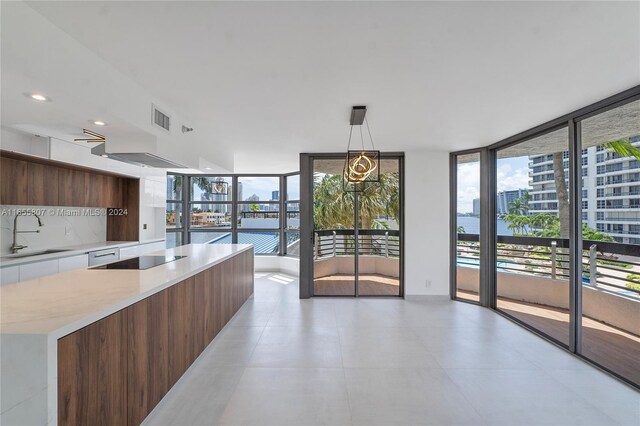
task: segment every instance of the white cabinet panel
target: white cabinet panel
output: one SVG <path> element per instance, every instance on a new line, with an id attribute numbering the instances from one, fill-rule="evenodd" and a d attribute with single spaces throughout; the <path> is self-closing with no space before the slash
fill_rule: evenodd
<path id="1" fill-rule="evenodd" d="M 166 208 L 166 178 L 162 181 L 154 181 L 153 202 L 154 207 L 162 208 Z"/>
<path id="2" fill-rule="evenodd" d="M 139 246 L 139 253 L 142 254 L 166 249 L 165 245 L 166 245 L 165 241 L 161 241 L 159 242 L 151 243 L 147 244 L 143 244 Z"/>
<path id="3" fill-rule="evenodd" d="M 59 263 L 58 259 L 44 261 L 26 264 L 19 266 L 20 281 L 24 281 L 58 273 Z"/>
<path id="4" fill-rule="evenodd" d="M 164 250 L 165 248 L 165 241 L 158 241 L 160 242 L 147 243 L 125 248 L 121 248 L 120 251 L 121 258 L 126 257 L 133 257 L 155 251 Z"/>
<path id="5" fill-rule="evenodd" d="M 120 257 L 123 258 L 130 257 L 134 257 L 139 255 L 139 247 L 140 246 L 137 245 L 133 246 L 121 248 L 120 249 Z"/>
<path id="6" fill-rule="evenodd" d="M 11 284 L 19 281 L 19 266 L 13 266 L 11 267 L 7 267 L 0 269 L 0 285 Z"/>
<path id="7" fill-rule="evenodd" d="M 149 207 L 153 206 L 154 198 L 154 183 L 152 180 L 145 178 L 140 178 L 140 207 Z"/>
<path id="8" fill-rule="evenodd" d="M 60 273 L 76 269 L 83 269 L 88 267 L 88 255 L 84 254 L 84 255 L 73 256 L 59 259 L 59 271 Z"/>

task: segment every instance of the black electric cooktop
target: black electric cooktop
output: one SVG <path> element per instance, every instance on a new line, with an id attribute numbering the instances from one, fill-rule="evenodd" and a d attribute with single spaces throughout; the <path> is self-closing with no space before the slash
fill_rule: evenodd
<path id="1" fill-rule="evenodd" d="M 101 265 L 90 268 L 91 269 L 123 270 L 144 270 L 180 259 L 187 256 L 141 256 Z"/>

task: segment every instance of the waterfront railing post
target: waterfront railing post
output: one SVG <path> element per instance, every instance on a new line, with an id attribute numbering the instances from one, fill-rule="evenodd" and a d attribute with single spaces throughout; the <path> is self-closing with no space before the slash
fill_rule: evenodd
<path id="1" fill-rule="evenodd" d="M 556 260 L 556 256 L 557 242 L 552 240 L 551 245 L 551 267 L 552 279 L 556 279 L 556 267 L 557 265 Z"/>
<path id="2" fill-rule="evenodd" d="M 594 244 L 590 246 L 589 252 L 590 268 L 590 284 L 593 288 L 597 286 L 597 246 L 598 245 Z"/>
<path id="3" fill-rule="evenodd" d="M 333 257 L 337 256 L 336 255 L 336 251 L 337 237 L 336 231 L 333 231 Z"/>
<path id="4" fill-rule="evenodd" d="M 389 257 L 389 231 L 385 232 L 385 257 Z"/>

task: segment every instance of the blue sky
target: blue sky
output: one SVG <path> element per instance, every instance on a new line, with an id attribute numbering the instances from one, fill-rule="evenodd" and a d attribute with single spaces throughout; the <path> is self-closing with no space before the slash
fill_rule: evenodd
<path id="1" fill-rule="evenodd" d="M 272 198 L 272 191 L 279 190 L 279 177 L 241 177 L 238 182 L 242 182 L 243 187 L 242 202 L 255 193 L 259 197 L 260 201 L 270 201 Z M 288 179 L 290 199 L 299 199 L 299 177 L 290 177 Z M 194 189 L 194 200 L 200 200 L 202 192 L 197 186 Z M 231 178 L 225 178 L 229 180 Z"/>
<path id="2" fill-rule="evenodd" d="M 457 180 L 458 186 L 457 194 L 458 212 L 463 213 L 472 212 L 473 206 L 473 199 L 480 197 L 480 171 L 479 162 L 473 163 L 466 163 L 458 165 L 458 176 Z M 529 178 L 528 174 L 529 170 L 528 164 L 529 160 L 527 156 L 502 159 L 497 160 L 497 191 L 525 188 L 527 190 Z"/>

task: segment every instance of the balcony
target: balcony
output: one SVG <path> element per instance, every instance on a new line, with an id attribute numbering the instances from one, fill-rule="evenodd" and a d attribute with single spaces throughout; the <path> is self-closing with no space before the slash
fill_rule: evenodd
<path id="1" fill-rule="evenodd" d="M 629 196 L 633 196 L 637 197 L 640 196 L 640 191 L 634 190 L 636 191 L 631 191 L 621 192 L 623 191 L 617 192 L 612 192 L 606 193 L 606 192 L 601 196 L 597 198 L 607 198 L 616 197 Z"/>
<path id="2" fill-rule="evenodd" d="M 599 210 L 621 209 L 640 209 L 640 204 L 624 204 L 620 205 L 616 204 L 617 205 L 600 206 L 596 206 L 596 209 Z"/>
<path id="3" fill-rule="evenodd" d="M 400 257 L 400 232 L 396 230 L 372 229 L 359 229 L 358 234 L 358 285 L 360 294 L 373 295 L 399 295 Z M 355 233 L 353 229 L 329 229 L 314 231 L 314 294 L 319 295 L 354 295 L 355 266 Z"/>
<path id="4" fill-rule="evenodd" d="M 604 219 L 597 219 L 597 221 L 618 222 L 640 222 L 640 217 L 622 217 L 614 218 L 608 217 Z"/>
<path id="5" fill-rule="evenodd" d="M 635 245 L 584 240 L 582 257 L 583 274 L 581 278 L 583 305 L 583 349 L 599 354 L 598 359 L 604 359 L 627 377 L 636 382 L 640 381 L 640 288 L 633 285 L 640 283 L 636 277 L 640 275 L 639 246 Z M 498 308 L 514 317 L 532 325 L 546 334 L 562 342 L 568 341 L 569 303 L 568 240 L 530 237 L 497 236 L 497 285 Z M 457 281 L 458 297 L 478 300 L 479 282 L 479 257 L 478 236 L 471 234 L 458 234 L 457 255 Z"/>

